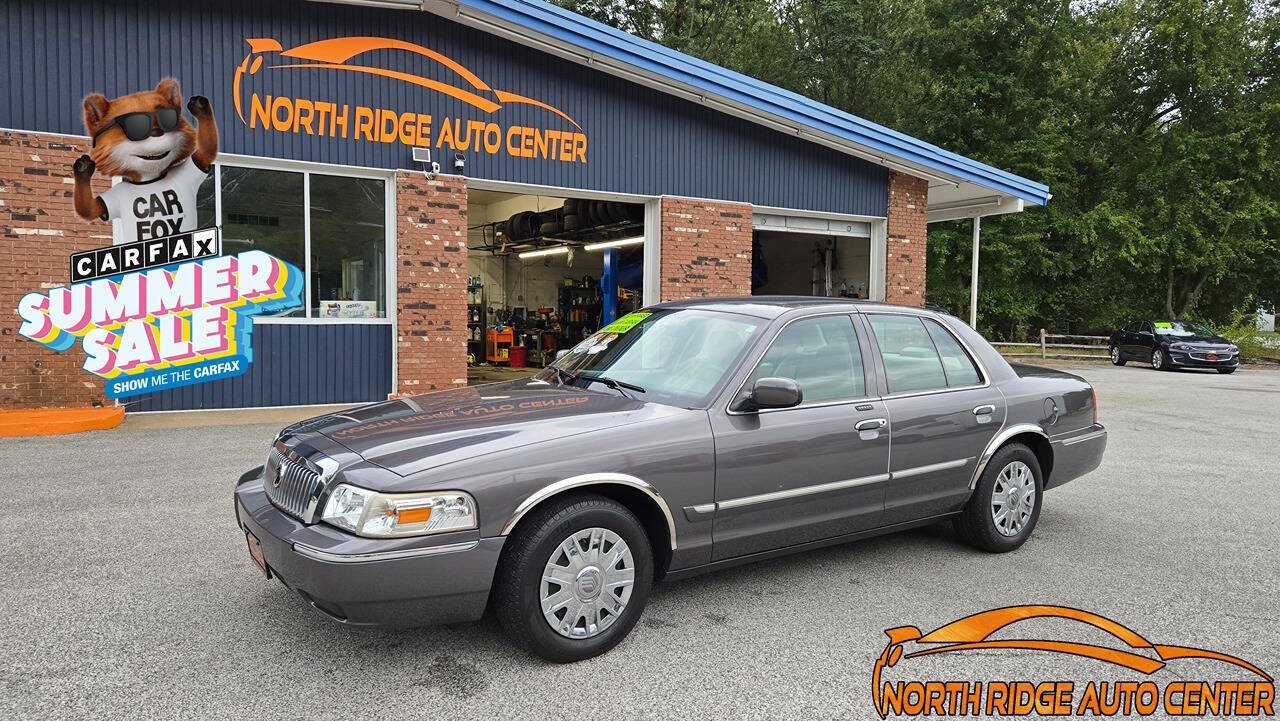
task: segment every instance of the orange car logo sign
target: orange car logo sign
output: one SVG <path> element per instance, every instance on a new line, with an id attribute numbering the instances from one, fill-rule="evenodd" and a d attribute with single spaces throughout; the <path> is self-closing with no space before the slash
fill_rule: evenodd
<path id="1" fill-rule="evenodd" d="M 246 38 L 250 50 L 234 71 L 232 84 L 233 102 L 238 118 L 251 129 L 424 147 L 586 164 L 587 160 L 587 136 L 575 118 L 549 103 L 506 90 L 494 88 L 462 64 L 426 46 L 389 38 L 357 36 L 325 39 L 285 49 L 276 39 Z M 406 83 L 458 101 L 490 117 L 510 106 L 526 106 L 540 109 L 555 126 L 500 125 L 496 120 L 437 116 L 422 109 L 403 110 L 346 103 L 336 100 L 265 94 L 250 90 L 245 98 L 245 76 L 257 76 L 264 68 L 275 72 L 324 71 L 370 75 Z M 431 61 L 459 80 L 452 84 L 437 79 L 363 63 L 359 59 L 370 52 L 396 50 Z"/>
<path id="2" fill-rule="evenodd" d="M 886 629 L 889 641 L 873 668 L 873 698 L 879 717 L 924 715 L 947 716 L 997 715 L 1098 716 L 1166 714 L 1176 716 L 1234 715 L 1239 716 L 1274 715 L 1275 686 L 1272 677 L 1250 662 L 1220 652 L 1185 646 L 1152 643 L 1131 629 L 1097 614 L 1063 606 L 1029 605 L 996 609 L 971 615 L 926 633 L 911 625 Z M 913 658 L 975 651 L 1032 651 L 1065 654 L 1103 662 L 1150 677 L 1180 660 L 1199 659 L 1224 664 L 1224 670 L 1232 674 L 1232 680 L 1202 681 L 1179 676 L 1161 686 L 1157 680 L 1077 683 L 1065 680 L 1002 679 L 989 681 L 917 680 L 890 682 L 884 678 L 886 670 Z M 1106 633 L 1119 643 L 1115 647 L 1065 640 L 1005 637 L 1010 626 L 1031 619 L 1067 619 Z"/>

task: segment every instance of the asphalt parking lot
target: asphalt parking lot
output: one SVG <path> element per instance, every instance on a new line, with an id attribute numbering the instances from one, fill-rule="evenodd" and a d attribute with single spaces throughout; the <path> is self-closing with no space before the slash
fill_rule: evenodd
<path id="1" fill-rule="evenodd" d="M 1280 619 L 1280 495 L 1277 490 L 1280 372 L 1248 369 L 1231 376 L 1203 373 L 1160 373 L 1134 364 L 1076 369 L 1095 385 L 1111 440 L 1101 469 L 1048 494 L 1035 536 L 1017 552 L 993 557 L 958 545 L 947 527 L 928 528 L 660 585 L 633 636 L 608 655 L 572 666 L 552 666 L 512 649 L 492 620 L 462 626 L 395 631 L 344 627 L 323 619 L 277 581 L 266 582 L 251 564 L 233 519 L 230 487 L 239 473 L 262 462 L 277 424 L 161 429 L 138 425 L 62 438 L 0 440 L 0 465 L 8 479 L 0 537 L 4 583 L 0 593 L 0 718 L 528 718 L 532 719 L 871 718 L 871 667 L 885 643 L 884 629 L 909 623 L 926 630 L 979 610 L 1021 603 L 1063 604 L 1102 613 L 1154 641 L 1214 649 L 1250 660 L 1275 675 L 1280 668 L 1276 629 Z M 990 652 L 944 667 L 964 679 L 1014 674 L 1093 678 L 1099 663 L 1031 652 L 1006 655 Z"/>

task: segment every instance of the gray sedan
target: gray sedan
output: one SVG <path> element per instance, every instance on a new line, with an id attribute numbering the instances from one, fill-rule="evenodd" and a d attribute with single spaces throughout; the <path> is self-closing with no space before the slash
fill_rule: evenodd
<path id="1" fill-rule="evenodd" d="M 1009 364 L 974 331 L 949 315 L 906 307 L 829 299 L 756 297 L 665 303 L 622 317 L 529 379 L 431 393 L 318 417 L 285 428 L 273 442 L 265 466 L 245 474 L 235 488 L 236 515 L 255 563 L 332 619 L 349 624 L 424 624 L 476 620 L 490 607 L 516 643 L 554 662 L 575 661 L 603 653 L 623 639 L 641 616 L 653 582 L 951 519 L 960 539 L 988 552 L 1010 552 L 1028 540 L 1043 506 L 1043 492 L 1097 468 L 1107 442 L 1092 387 L 1077 375 Z"/>

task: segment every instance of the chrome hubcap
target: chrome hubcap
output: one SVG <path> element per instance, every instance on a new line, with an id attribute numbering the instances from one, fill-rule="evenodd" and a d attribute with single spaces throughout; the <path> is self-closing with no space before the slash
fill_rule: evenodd
<path id="1" fill-rule="evenodd" d="M 1035 507 L 1035 498 L 1036 490 L 1034 477 L 1029 467 L 1021 461 L 1013 461 L 1004 467 L 997 476 L 993 489 L 991 504 L 991 510 L 993 521 L 998 531 L 1005 536 L 1017 536 L 1030 520 Z"/>
<path id="2" fill-rule="evenodd" d="M 1119 362 L 1119 353 L 1118 348 L 1113 347 L 1111 350 L 1111 358 L 1113 362 Z"/>
<path id="3" fill-rule="evenodd" d="M 1162 364 L 1162 351 L 1156 350 L 1153 355 L 1152 365 L 1156 368 L 1160 368 Z"/>
<path id="4" fill-rule="evenodd" d="M 630 599 L 634 584 L 635 570 L 631 552 L 625 541 L 609 529 L 596 527 L 578 531 L 563 540 L 551 554 L 544 568 L 539 593 L 541 609 L 548 624 L 563 636 L 576 639 L 590 638 L 604 632 L 620 617 Z"/>

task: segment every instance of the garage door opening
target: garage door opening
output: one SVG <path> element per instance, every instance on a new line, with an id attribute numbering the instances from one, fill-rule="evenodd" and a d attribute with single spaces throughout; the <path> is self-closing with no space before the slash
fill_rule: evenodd
<path id="1" fill-rule="evenodd" d="M 752 295 L 793 295 L 862 298 L 871 298 L 871 242 L 869 237 L 855 237 L 761 230 L 753 232 L 752 273 Z"/>
<path id="2" fill-rule="evenodd" d="M 639 308 L 643 302 L 644 204 L 473 189 L 468 193 L 468 360 L 470 381 L 481 382 L 518 374 L 521 369 L 542 367 L 554 359 L 557 351 L 568 349 L 616 318 Z"/>

